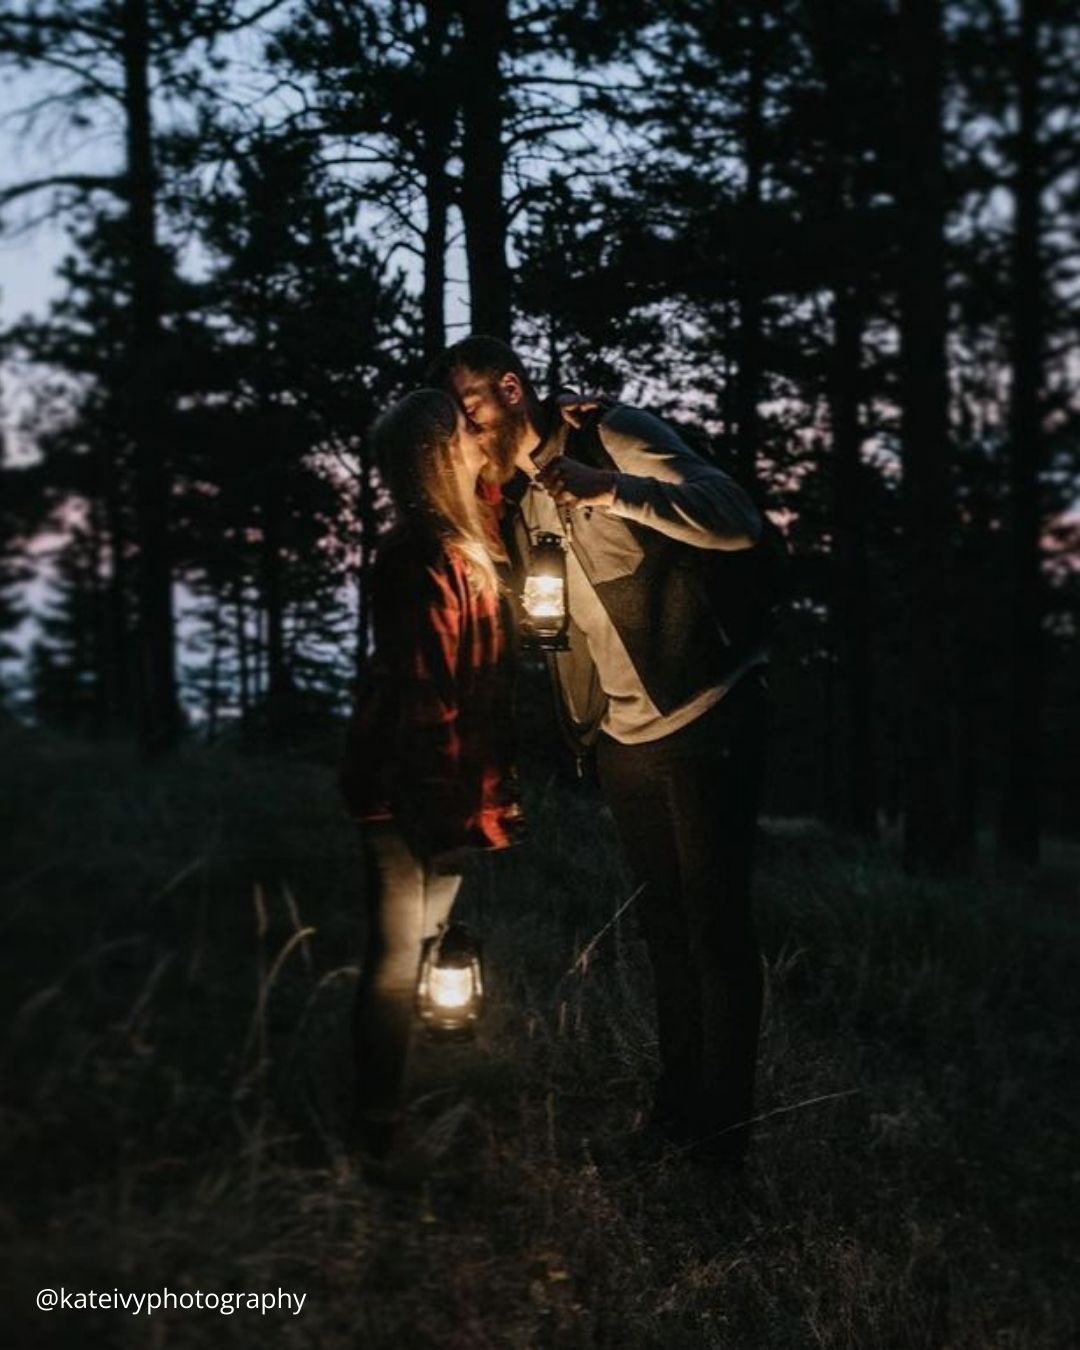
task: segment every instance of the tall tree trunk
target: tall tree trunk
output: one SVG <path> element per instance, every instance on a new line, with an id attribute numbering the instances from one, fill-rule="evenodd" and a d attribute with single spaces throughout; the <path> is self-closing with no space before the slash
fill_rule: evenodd
<path id="1" fill-rule="evenodd" d="M 357 508 L 360 546 L 357 573 L 358 608 L 357 640 L 355 665 L 358 678 L 362 679 L 368 669 L 372 619 L 371 588 L 370 582 L 376 545 L 376 525 L 370 442 L 366 440 L 361 448 L 357 494 Z"/>
<path id="2" fill-rule="evenodd" d="M 816 791 L 817 800 L 825 802 L 825 813 L 827 820 L 837 814 L 837 805 L 842 789 L 840 783 L 843 766 L 837 754 L 837 664 L 826 635 L 825 648 L 822 654 L 822 701 L 820 723 L 820 745 L 819 760 L 820 768 Z"/>
<path id="3" fill-rule="evenodd" d="M 1012 295 L 1012 360 L 1013 384 L 1010 417 L 1011 561 L 1010 674 L 1005 785 L 998 836 L 1000 850 L 1009 857 L 1028 863 L 1038 862 L 1041 830 L 1040 761 L 1044 661 L 1042 627 L 1044 601 L 1041 568 L 1039 480 L 1042 451 L 1040 400 L 1043 363 L 1042 348 L 1039 150 L 1037 132 L 1039 112 L 1039 0 L 1021 0 L 1016 58 L 1019 112 L 1015 174 Z"/>
<path id="4" fill-rule="evenodd" d="M 258 284 L 254 322 L 254 383 L 257 401 L 255 424 L 265 456 L 260 481 L 259 509 L 261 530 L 259 581 L 261 596 L 261 630 L 265 637 L 262 649 L 265 673 L 263 719 L 266 732 L 272 740 L 285 732 L 292 685 L 286 650 L 284 626 L 284 563 L 286 484 L 289 468 L 285 429 L 288 424 L 286 411 L 274 403 L 273 334 L 269 315 L 271 303 L 268 283 L 262 277 Z"/>
<path id="5" fill-rule="evenodd" d="M 244 597 L 243 580 L 238 576 L 234 579 L 233 590 L 233 599 L 238 682 L 239 709 L 241 726 L 246 727 L 249 719 L 252 700 L 251 677 L 246 607 Z"/>
<path id="6" fill-rule="evenodd" d="M 461 65 L 463 128 L 461 206 L 463 215 L 470 290 L 472 330 L 510 341 L 511 335 L 511 281 L 506 257 L 507 215 L 503 192 L 505 148 L 503 139 L 506 93 L 501 61 L 509 29 L 507 0 L 459 0 L 463 24 L 464 50 Z"/>
<path id="7" fill-rule="evenodd" d="M 833 293 L 834 336 L 829 385 L 833 446 L 834 549 L 832 558 L 834 647 L 839 660 L 838 681 L 842 694 L 842 780 L 838 805 L 841 824 L 868 838 L 877 834 L 877 796 L 876 729 L 874 723 L 874 671 L 872 655 L 870 574 L 865 524 L 864 471 L 861 457 L 862 439 L 859 412 L 859 396 L 863 323 L 859 294 L 854 284 L 842 281 Z"/>
<path id="8" fill-rule="evenodd" d="M 223 619 L 224 605 L 223 598 L 213 606 L 211 633 L 211 654 L 209 666 L 206 705 L 207 740 L 212 742 L 216 739 L 219 721 L 221 694 L 220 672 L 223 641 Z"/>
<path id="9" fill-rule="evenodd" d="M 101 488 L 108 542 L 107 625 L 105 668 L 105 695 L 109 730 L 116 731 L 121 727 L 129 713 L 132 695 L 130 589 L 127 525 L 125 521 L 119 468 L 115 447 L 109 444 L 101 452 L 102 475 Z"/>
<path id="10" fill-rule="evenodd" d="M 988 775 L 997 762 L 986 754 L 1001 720 L 1000 699 L 990 693 L 1000 682 L 1002 653 L 1001 596 L 986 581 L 993 574 L 1000 549 L 995 525 L 1000 507 L 996 472 L 984 460 L 982 450 L 992 435 L 977 404 L 979 398 L 961 377 L 955 392 L 958 442 L 969 449 L 959 461 L 958 502 L 961 517 L 953 555 L 954 596 L 957 612 L 965 617 L 956 650 L 957 679 L 965 697 L 958 708 L 956 732 L 956 832 L 964 850 L 973 858 L 978 850 L 978 833 Z M 993 716 L 988 720 L 987 709 L 993 706 Z"/>
<path id="11" fill-rule="evenodd" d="M 718 402 L 718 410 L 722 426 L 721 447 L 724 457 L 724 466 L 730 470 L 736 467 L 737 424 L 736 371 L 736 328 L 737 302 L 725 299 L 719 309 L 722 337 L 720 345 L 721 357 L 721 392 Z"/>
<path id="12" fill-rule="evenodd" d="M 256 606 L 254 613 L 255 629 L 253 655 L 254 701 L 261 708 L 265 701 L 269 686 L 267 627 L 265 606 Z"/>
<path id="13" fill-rule="evenodd" d="M 149 83 L 150 47 L 148 0 L 123 0 L 123 49 L 127 163 L 126 170 L 131 277 L 130 378 L 130 427 L 134 449 L 138 554 L 138 662 L 137 711 L 139 743 L 145 756 L 156 757 L 174 744 L 182 730 L 175 671 L 175 636 L 169 532 L 169 474 L 166 462 L 167 414 L 161 355 L 161 281 L 155 222 L 156 185 Z"/>
<path id="14" fill-rule="evenodd" d="M 268 400 L 264 398 L 259 421 L 263 429 L 262 441 L 266 451 L 266 462 L 262 478 L 260 569 L 260 583 L 265 639 L 265 720 L 267 732 L 274 738 L 286 729 L 292 684 L 286 649 L 284 619 L 284 566 L 283 562 L 286 458 L 281 444 L 280 409 L 277 414 Z"/>
<path id="15" fill-rule="evenodd" d="M 276 495 L 280 490 L 280 483 L 268 487 L 264 497 L 261 578 L 265 639 L 266 703 L 265 713 L 267 729 L 274 736 L 284 729 L 291 686 L 285 647 L 281 515 L 281 504 Z"/>
<path id="16" fill-rule="evenodd" d="M 429 96 L 422 104 L 422 160 L 426 213 L 423 250 L 422 328 L 424 361 L 429 362 L 441 352 L 446 343 L 445 320 L 446 259 L 449 208 L 451 192 L 447 166 L 453 122 L 446 47 L 449 18 L 448 6 L 438 0 L 430 0 L 426 7 L 427 85 Z"/>
<path id="17" fill-rule="evenodd" d="M 857 167 L 861 141 L 851 122 L 852 91 L 850 69 L 858 52 L 842 39 L 844 16 L 841 0 L 831 0 L 810 12 L 814 58 L 823 78 L 827 135 L 821 172 L 825 211 L 831 218 L 831 249 L 833 341 L 828 365 L 827 388 L 832 436 L 832 474 L 833 536 L 830 619 L 842 709 L 839 729 L 840 773 L 834 805 L 838 824 L 868 838 L 876 835 L 878 797 L 871 589 L 866 527 L 865 472 L 862 460 L 863 435 L 860 420 L 867 269 L 866 252 L 856 248 L 864 206 L 858 187 Z"/>
<path id="18" fill-rule="evenodd" d="M 907 628 L 904 818 L 904 857 L 909 869 L 940 874 L 955 869 L 951 686 L 950 449 L 946 363 L 947 306 L 944 233 L 945 203 L 942 132 L 943 41 L 939 0 L 901 0 L 899 34 L 903 108 L 901 181 L 899 185 L 900 235 L 901 381 L 903 416 L 903 479 Z"/>
<path id="19" fill-rule="evenodd" d="M 736 434 L 735 445 L 736 474 L 746 486 L 752 486 L 756 479 L 756 461 L 760 446 L 760 423 L 759 408 L 762 380 L 762 337 L 763 311 L 759 232 L 762 199 L 764 102 L 765 91 L 762 7 L 755 5 L 751 11 L 752 34 L 743 121 L 743 153 L 746 176 L 740 212 L 740 248 L 736 293 L 739 317 L 737 345 L 738 363 L 735 397 Z"/>
<path id="20" fill-rule="evenodd" d="M 95 735 L 105 735 L 109 729 L 109 626 L 107 569 L 108 561 L 108 539 L 105 510 L 100 498 L 90 500 L 87 518 L 87 528 L 89 561 L 87 585 L 89 599 L 90 625 L 89 643 L 92 661 L 93 679 L 90 714 L 91 729 Z"/>

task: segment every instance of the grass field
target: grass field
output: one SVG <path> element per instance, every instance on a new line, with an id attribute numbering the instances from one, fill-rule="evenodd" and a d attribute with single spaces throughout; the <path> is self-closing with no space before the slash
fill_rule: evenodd
<path id="1" fill-rule="evenodd" d="M 125 752 L 9 731 L 2 742 L 3 901 L 3 1321 L 8 1346 L 79 1346 L 558 1347 L 1068 1347 L 1078 1344 L 1076 1068 L 1070 1045 L 1076 1000 L 1077 879 L 1064 865 L 1010 881 L 988 875 L 959 886 L 911 882 L 884 851 L 860 848 L 800 822 L 766 822 L 758 892 L 768 980 L 755 1154 L 744 1179 L 712 1180 L 687 1163 L 668 1163 L 612 1179 L 593 1167 L 589 1140 L 632 1119 L 645 1098 L 655 1057 L 648 972 L 630 912 L 578 958 L 631 892 L 599 800 L 549 783 L 532 786 L 533 843 L 474 870 L 461 904 L 485 935 L 492 1007 L 477 1042 L 464 1048 L 421 1044 L 414 1059 L 412 1119 L 438 1160 L 429 1184 L 414 1194 L 369 1187 L 349 1151 L 347 1013 L 362 934 L 355 832 L 339 815 L 330 773 L 316 764 L 199 749 L 148 778 Z M 302 1313 L 36 1311 L 37 1289 L 156 1291 L 306 1291 Z"/>

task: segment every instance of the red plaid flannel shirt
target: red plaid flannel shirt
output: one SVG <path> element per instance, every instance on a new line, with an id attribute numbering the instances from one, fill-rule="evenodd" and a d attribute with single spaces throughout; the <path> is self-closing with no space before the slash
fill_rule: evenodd
<path id="1" fill-rule="evenodd" d="M 358 698 L 350 725 L 340 783 L 349 809 L 360 820 L 392 819 L 421 858 L 461 847 L 502 848 L 512 843 L 520 830 L 521 815 L 512 747 L 512 672 L 501 600 L 497 595 L 472 591 L 464 561 L 409 522 L 393 531 L 381 545 L 371 580 L 375 650 L 371 678 Z"/>

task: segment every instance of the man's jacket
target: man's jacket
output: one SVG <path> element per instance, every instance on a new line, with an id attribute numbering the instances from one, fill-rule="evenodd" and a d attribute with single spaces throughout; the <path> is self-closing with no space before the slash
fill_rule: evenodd
<path id="1" fill-rule="evenodd" d="M 614 506 L 603 508 L 558 508 L 544 490 L 519 475 L 504 491 L 511 506 L 509 543 L 518 568 L 527 570 L 530 542 L 541 530 L 562 533 L 575 562 L 619 639 L 609 644 L 626 670 L 618 677 L 638 682 L 662 728 L 706 692 L 728 688 L 761 655 L 734 649 L 721 628 L 710 595 L 709 553 L 753 547 L 763 529 L 760 515 L 747 494 L 729 475 L 691 450 L 672 427 L 650 414 L 620 404 L 597 418 L 594 430 L 574 431 L 556 420 L 544 446 L 616 472 Z M 552 663 L 567 729 L 579 746 L 592 743 L 609 707 L 593 652 L 602 623 L 583 622 L 583 610 L 594 603 L 578 580 L 576 606 L 574 584 L 570 589 L 569 651 L 553 654 Z"/>

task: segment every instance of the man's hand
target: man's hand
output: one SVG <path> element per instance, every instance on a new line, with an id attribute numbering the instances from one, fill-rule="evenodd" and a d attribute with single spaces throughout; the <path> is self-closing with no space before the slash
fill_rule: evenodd
<path id="1" fill-rule="evenodd" d="M 615 499 L 616 474 L 613 470 L 597 469 L 561 455 L 552 460 L 538 476 L 538 480 L 558 505 L 574 507 L 611 506 Z"/>

